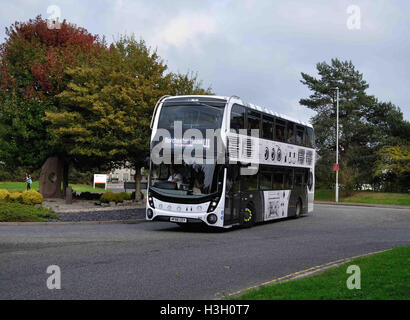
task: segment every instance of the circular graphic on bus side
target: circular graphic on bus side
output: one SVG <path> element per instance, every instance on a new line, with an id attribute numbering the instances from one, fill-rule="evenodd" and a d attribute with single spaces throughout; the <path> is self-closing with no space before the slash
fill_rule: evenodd
<path id="1" fill-rule="evenodd" d="M 277 153 L 277 159 L 280 163 L 281 159 L 281 150 L 282 149 L 278 148 Z"/>

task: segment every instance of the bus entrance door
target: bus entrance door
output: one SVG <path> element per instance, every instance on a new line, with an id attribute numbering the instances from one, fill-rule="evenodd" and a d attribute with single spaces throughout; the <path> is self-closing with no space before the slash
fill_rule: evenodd
<path id="1" fill-rule="evenodd" d="M 230 225 L 235 224 L 239 222 L 239 215 L 241 203 L 241 199 L 240 192 L 238 191 L 236 192 L 231 192 L 227 194 L 226 201 L 226 207 L 225 205 L 226 211 L 224 217 L 224 225 Z"/>

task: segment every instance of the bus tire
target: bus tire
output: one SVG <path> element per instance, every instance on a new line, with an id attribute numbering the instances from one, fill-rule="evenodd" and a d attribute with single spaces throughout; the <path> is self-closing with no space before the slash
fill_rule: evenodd
<path id="1" fill-rule="evenodd" d="M 248 204 L 242 213 L 242 227 L 247 228 L 249 228 L 253 226 L 255 222 L 256 218 L 256 214 L 254 208 L 255 207 L 251 204 Z"/>
<path id="2" fill-rule="evenodd" d="M 299 218 L 301 214 L 302 208 L 302 202 L 300 198 L 297 201 L 295 210 L 295 214 L 294 218 Z"/>

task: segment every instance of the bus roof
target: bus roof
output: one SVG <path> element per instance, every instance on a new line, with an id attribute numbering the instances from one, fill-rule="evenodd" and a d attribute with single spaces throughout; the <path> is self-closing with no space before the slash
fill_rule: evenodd
<path id="1" fill-rule="evenodd" d="M 291 117 L 286 115 L 275 112 L 269 108 L 263 107 L 249 103 L 245 102 L 240 98 L 236 96 L 226 97 L 228 96 L 206 95 L 182 95 L 178 96 L 170 96 L 163 99 L 163 101 L 167 100 L 185 98 L 193 98 L 191 99 L 200 98 L 209 98 L 213 99 L 229 101 L 229 100 L 233 100 L 237 103 L 255 110 L 271 115 L 305 126 L 312 128 L 314 127 L 309 123 L 304 122 Z"/>

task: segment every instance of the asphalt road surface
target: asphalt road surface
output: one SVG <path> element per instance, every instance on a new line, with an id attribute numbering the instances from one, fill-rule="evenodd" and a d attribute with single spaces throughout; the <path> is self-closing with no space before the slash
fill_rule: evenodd
<path id="1" fill-rule="evenodd" d="M 201 230 L 186 231 L 171 223 L 111 224 L 104 225 L 0 226 L 0 299 L 211 299 L 297 271 L 342 258 L 410 244 L 410 210 L 324 205 L 316 205 L 314 212 L 299 219 L 292 219 L 261 224 L 249 229 L 237 229 L 220 232 Z M 45 284 L 50 275 L 45 272 L 49 265 L 59 265 L 61 272 L 61 290 L 49 290 Z"/>

